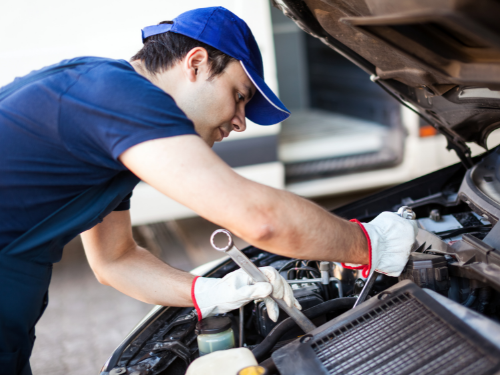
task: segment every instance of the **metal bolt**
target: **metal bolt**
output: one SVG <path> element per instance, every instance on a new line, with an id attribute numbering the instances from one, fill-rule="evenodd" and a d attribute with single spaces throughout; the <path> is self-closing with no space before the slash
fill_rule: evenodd
<path id="1" fill-rule="evenodd" d="M 409 206 L 403 206 L 398 209 L 397 214 L 403 218 L 404 219 L 415 220 L 416 216 L 416 215 L 413 211 Z"/>
<path id="2" fill-rule="evenodd" d="M 116 375 L 125 374 L 127 372 L 126 368 L 122 367 L 118 368 L 116 368 L 111 371 L 110 374 L 111 375 Z"/>
<path id="3" fill-rule="evenodd" d="M 308 335 L 307 336 L 303 336 L 300 340 L 301 343 L 305 343 L 309 342 L 312 338 L 312 336 Z"/>
<path id="4" fill-rule="evenodd" d="M 329 281 L 330 276 L 329 272 L 330 268 L 330 262 L 323 261 L 321 262 L 320 263 L 320 267 L 321 279 L 322 279 L 321 283 L 324 285 L 329 285 Z"/>
<path id="5" fill-rule="evenodd" d="M 320 262 L 320 271 L 329 271 L 330 266 L 330 262 L 325 261 L 321 261 L 323 262 Z"/>
<path id="6" fill-rule="evenodd" d="M 358 288 L 362 289 L 364 287 L 365 283 L 365 281 L 361 279 L 357 279 L 355 282 L 355 286 Z"/>
<path id="7" fill-rule="evenodd" d="M 440 212 L 438 209 L 432 209 L 430 213 L 429 218 L 434 221 L 437 222 L 441 221 L 442 219 Z"/>
<path id="8" fill-rule="evenodd" d="M 384 300 L 390 296 L 391 296 L 391 293 L 389 292 L 383 292 L 381 293 L 377 296 L 379 300 Z"/>

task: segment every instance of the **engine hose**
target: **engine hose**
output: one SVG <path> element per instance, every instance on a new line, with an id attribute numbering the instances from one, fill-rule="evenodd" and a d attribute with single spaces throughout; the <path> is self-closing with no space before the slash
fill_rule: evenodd
<path id="1" fill-rule="evenodd" d="M 266 370 L 265 375 L 270 375 L 277 374 L 277 368 L 272 358 L 269 358 L 263 361 L 264 362 L 259 363 L 259 366 L 262 366 Z"/>
<path id="2" fill-rule="evenodd" d="M 462 303 L 462 305 L 468 307 L 472 306 L 476 299 L 477 293 L 477 289 L 474 289 L 469 295 L 467 299 Z"/>
<path id="3" fill-rule="evenodd" d="M 260 344 L 253 348 L 252 352 L 259 362 L 276 344 L 281 338 L 285 334 L 291 329 L 295 327 L 296 323 L 291 318 L 287 318 L 272 329 L 271 331 Z M 347 297 L 343 298 L 339 298 L 328 301 L 325 302 L 305 310 L 304 313 L 309 319 L 313 319 L 319 316 L 336 311 L 344 311 L 352 308 L 357 299 L 354 297 Z"/>

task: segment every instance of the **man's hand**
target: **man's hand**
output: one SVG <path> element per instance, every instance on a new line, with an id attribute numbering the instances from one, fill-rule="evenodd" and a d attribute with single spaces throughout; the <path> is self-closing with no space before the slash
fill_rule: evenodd
<path id="1" fill-rule="evenodd" d="M 358 223 L 364 229 L 370 251 L 370 262 L 368 265 L 350 264 L 345 264 L 346 268 L 363 269 L 363 276 L 367 277 L 370 272 L 376 271 L 387 275 L 396 277 L 400 275 L 408 260 L 411 248 L 415 240 L 418 230 L 417 224 L 415 220 L 404 219 L 395 213 L 389 212 L 383 212 L 369 223 Z"/>
<path id="2" fill-rule="evenodd" d="M 294 304 L 298 309 L 302 309 L 300 305 L 294 297 L 293 292 L 291 288 L 283 277 L 272 267 L 263 267 L 259 269 L 266 275 L 270 282 L 266 283 L 262 282 L 254 283 L 248 275 L 241 269 L 228 274 L 222 278 L 208 278 L 198 277 L 193 281 L 192 292 L 192 298 L 200 319 L 234 310 L 256 299 L 264 299 L 270 319 L 276 322 L 279 315 L 279 309 L 276 303 L 270 296 L 284 300 L 290 308 Z"/>

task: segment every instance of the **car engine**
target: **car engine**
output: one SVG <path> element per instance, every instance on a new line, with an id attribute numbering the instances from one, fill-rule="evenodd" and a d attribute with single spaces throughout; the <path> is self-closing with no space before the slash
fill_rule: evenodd
<path id="1" fill-rule="evenodd" d="M 471 169 L 456 165 L 387 190 L 336 210 L 337 215 L 367 222 L 383 211 L 395 211 L 401 205 L 408 205 L 415 211 L 420 229 L 409 260 L 402 274 L 397 278 L 379 275 L 366 301 L 353 309 L 353 305 L 366 282 L 359 271 L 346 269 L 339 263 L 285 258 L 251 246 L 242 251 L 257 267 L 272 266 L 290 283 L 305 314 L 318 327 L 307 335 L 282 311 L 277 323 L 270 321 L 264 301 L 256 301 L 225 315 L 231 319 L 236 344 L 250 349 L 267 374 L 359 374 L 366 373 L 491 374 L 500 370 L 500 254 L 500 181 L 500 148 L 488 154 Z M 103 368 L 101 374 L 128 374 L 143 375 L 184 374 L 190 363 L 199 356 L 195 331 L 197 317 L 193 308 L 156 307 L 135 329 L 116 350 Z M 232 260 L 227 259 L 207 273 L 205 277 L 221 277 L 239 268 Z"/>

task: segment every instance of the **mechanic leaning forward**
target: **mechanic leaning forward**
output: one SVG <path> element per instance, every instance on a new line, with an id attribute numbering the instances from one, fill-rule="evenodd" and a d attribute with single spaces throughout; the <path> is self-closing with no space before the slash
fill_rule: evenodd
<path id="1" fill-rule="evenodd" d="M 368 224 L 346 221 L 295 195 L 255 183 L 238 175 L 211 150 L 213 143 L 227 137 L 231 131 L 242 132 L 246 128 L 245 117 L 262 126 L 284 121 L 291 114 L 264 82 L 262 59 L 253 35 L 245 22 L 222 7 L 191 10 L 174 19 L 142 30 L 144 46 L 129 62 L 95 57 L 75 58 L 31 73 L 2 88 L 0 96 L 0 374 L 31 374 L 29 360 L 35 337 L 34 326 L 46 307 L 52 264 L 61 260 L 63 246 L 81 232 L 88 260 L 98 280 L 146 303 L 173 306 L 194 306 L 200 318 L 233 310 L 253 300 L 273 295 L 298 306 L 290 287 L 273 268 L 262 268 L 271 282 L 252 285 L 246 273 L 238 270 L 220 279 L 197 277 L 168 266 L 133 241 L 128 201 L 135 185 L 141 180 L 255 246 L 286 257 L 343 262 L 348 266 L 362 269 L 365 276 L 375 269 L 392 276 L 399 275 L 406 263 L 417 230 L 415 224 L 392 213 L 383 213 Z M 278 309 L 273 300 L 266 298 L 271 318 L 277 320 Z"/>

